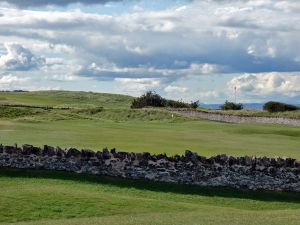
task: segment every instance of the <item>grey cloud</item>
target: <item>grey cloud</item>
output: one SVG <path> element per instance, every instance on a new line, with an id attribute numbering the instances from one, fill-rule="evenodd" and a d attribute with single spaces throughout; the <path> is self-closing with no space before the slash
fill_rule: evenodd
<path id="1" fill-rule="evenodd" d="M 45 59 L 41 57 L 35 56 L 30 50 L 25 48 L 21 45 L 17 44 L 6 44 L 5 46 L 7 50 L 7 54 L 0 56 L 0 69 L 4 70 L 5 71 L 25 71 L 37 69 L 45 65 Z"/>
<path id="2" fill-rule="evenodd" d="M 189 71 L 189 66 L 194 63 L 201 64 L 221 65 L 228 70 L 221 69 L 218 73 L 239 72 L 300 71 L 299 57 L 300 47 L 298 43 L 300 33 L 288 28 L 282 33 L 282 26 L 289 19 L 293 20 L 292 25 L 297 26 L 295 21 L 300 19 L 299 15 L 282 15 L 270 7 L 270 11 L 261 10 L 258 5 L 256 10 L 240 11 L 241 7 L 249 7 L 241 1 L 223 1 L 219 4 L 209 1 L 196 1 L 179 10 L 170 9 L 159 11 L 149 11 L 135 12 L 134 14 L 126 13 L 112 16 L 108 15 L 100 15 L 81 12 L 59 12 L 20 10 L 16 9 L 0 11 L 4 15 L 0 22 L 0 35 L 5 38 L 21 38 L 25 40 L 37 40 L 54 44 L 66 44 L 75 48 L 72 58 L 77 65 L 90 65 L 94 62 L 102 66 L 102 60 L 115 64 L 117 68 L 103 69 L 97 69 L 85 66 L 76 74 L 104 79 L 112 79 L 119 77 L 137 78 L 142 77 L 179 77 L 192 73 L 196 75 L 201 74 L 201 71 Z M 183 61 L 184 65 L 176 65 L 176 61 Z M 265 23 L 255 23 L 254 18 Z M 222 8 L 217 16 L 215 10 Z"/>
<path id="3" fill-rule="evenodd" d="M 225 71 L 229 68 L 225 68 L 219 65 L 211 64 L 200 64 L 194 63 L 185 68 L 162 68 L 150 67 L 146 65 L 140 65 L 137 67 L 126 67 L 118 66 L 112 63 L 105 63 L 100 66 L 95 63 L 90 64 L 92 65 L 81 66 L 79 70 L 75 71 L 75 74 L 81 76 L 91 77 L 98 80 L 110 80 L 118 78 L 128 78 L 132 79 L 137 78 L 142 79 L 140 78 L 155 79 L 159 78 L 165 83 L 169 83 L 173 82 L 178 79 L 190 75 L 205 75 L 219 72 L 220 71 Z"/>
<path id="4" fill-rule="evenodd" d="M 76 74 L 81 76 L 92 77 L 98 80 L 111 80 L 117 78 L 160 78 L 162 74 L 162 71 L 157 69 L 141 67 L 125 67 L 121 68 L 114 65 L 109 64 L 103 67 L 101 67 L 94 63 L 90 65 L 86 66 L 82 66 L 79 70 L 75 72 Z"/>

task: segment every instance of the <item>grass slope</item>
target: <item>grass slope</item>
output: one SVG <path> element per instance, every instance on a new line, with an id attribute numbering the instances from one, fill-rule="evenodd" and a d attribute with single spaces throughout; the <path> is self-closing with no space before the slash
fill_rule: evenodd
<path id="1" fill-rule="evenodd" d="M 97 106 L 104 106 L 104 104 L 106 108 L 128 108 L 130 105 L 133 97 L 129 96 L 113 94 L 101 93 L 83 92 L 65 91 L 38 91 L 34 92 L 0 92 L 0 104 L 21 104 L 43 106 L 54 106 L 58 107 L 69 106 L 86 107 L 86 105 Z"/>
<path id="2" fill-rule="evenodd" d="M 298 224 L 300 217 L 300 194 L 239 191 L 230 189 L 218 188 L 206 188 L 158 183 L 143 181 L 124 180 L 115 178 L 99 177 L 59 172 L 6 170 L 0 169 L 0 223 L 29 224 L 127 224 L 213 224 Z"/>

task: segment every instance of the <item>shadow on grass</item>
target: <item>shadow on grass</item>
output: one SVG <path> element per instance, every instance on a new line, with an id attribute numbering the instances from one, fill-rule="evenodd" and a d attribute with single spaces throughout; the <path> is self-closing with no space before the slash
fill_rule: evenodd
<path id="1" fill-rule="evenodd" d="M 135 180 L 112 177 L 91 175 L 87 174 L 78 174 L 69 172 L 59 171 L 35 170 L 14 169 L 8 168 L 0 168 L 0 177 L 34 178 L 51 179 L 57 179 L 73 181 L 85 183 L 90 183 L 114 186 L 121 188 L 133 188 L 143 190 L 158 192 L 164 192 L 180 194 L 221 197 L 230 198 L 249 199 L 270 202 L 274 201 L 279 202 L 300 203 L 300 193 L 282 192 L 258 191 L 243 190 L 223 187 L 203 187 L 188 185 L 167 183 L 144 180 Z"/>

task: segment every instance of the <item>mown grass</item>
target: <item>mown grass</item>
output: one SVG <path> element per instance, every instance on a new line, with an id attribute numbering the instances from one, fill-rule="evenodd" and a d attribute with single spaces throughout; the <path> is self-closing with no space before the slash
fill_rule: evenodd
<path id="1" fill-rule="evenodd" d="M 68 147 L 88 148 L 98 150 L 104 147 L 115 148 L 128 151 L 160 153 L 164 152 L 169 155 L 178 154 L 182 154 L 187 148 L 197 152 L 201 155 L 210 156 L 218 154 L 239 155 L 276 156 L 288 156 L 300 159 L 300 128 L 276 125 L 250 124 L 229 124 L 198 120 L 192 121 L 183 121 L 171 118 L 168 120 L 144 121 L 132 120 L 126 121 L 100 120 L 74 119 L 51 121 L 36 121 L 32 122 L 11 120 L 7 121 L 0 121 L 0 141 L 5 144 L 12 144 L 16 143 L 21 144 L 28 143 L 39 146 L 46 144 L 55 146 Z"/>
<path id="2" fill-rule="evenodd" d="M 277 193 L 236 190 L 225 188 L 203 188 L 191 186 L 168 184 L 145 181 L 124 180 L 119 178 L 99 177 L 88 175 L 82 175 L 63 172 L 33 171 L 24 171 L 8 169 L 0 169 L 0 223 L 33 224 L 297 224 L 300 218 L 300 195 L 291 193 Z"/>

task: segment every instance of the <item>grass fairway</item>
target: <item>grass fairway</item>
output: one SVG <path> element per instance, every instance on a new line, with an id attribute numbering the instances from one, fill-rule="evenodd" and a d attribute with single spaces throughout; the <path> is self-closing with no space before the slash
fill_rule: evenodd
<path id="1" fill-rule="evenodd" d="M 126 224 L 168 224 L 172 225 L 191 224 L 271 224 L 285 225 L 292 224 L 299 224 L 300 216 L 300 194 L 237 191 L 229 189 L 213 188 L 202 188 L 140 181 L 124 180 L 112 178 L 73 174 L 59 172 L 6 170 L 0 169 L 0 223 L 25 224 L 109 224 L 113 225 Z"/>
<path id="2" fill-rule="evenodd" d="M 242 124 L 229 124 L 198 120 L 196 121 L 169 121 L 165 122 L 153 121 L 124 121 L 118 122 L 106 120 L 67 120 L 51 121 L 33 122 L 13 120 L 3 121 L 0 121 L 0 132 L 1 142 L 7 144 L 12 144 L 16 143 L 21 144 L 28 143 L 40 146 L 47 144 L 54 146 L 88 148 L 99 150 L 106 146 L 110 148 L 116 147 L 117 149 L 140 152 L 147 151 L 154 153 L 160 153 L 165 152 L 170 155 L 177 154 L 182 154 L 187 148 L 197 152 L 202 155 L 210 156 L 218 154 L 239 155 L 280 156 L 288 156 L 300 159 L 300 128 L 274 125 Z"/>

